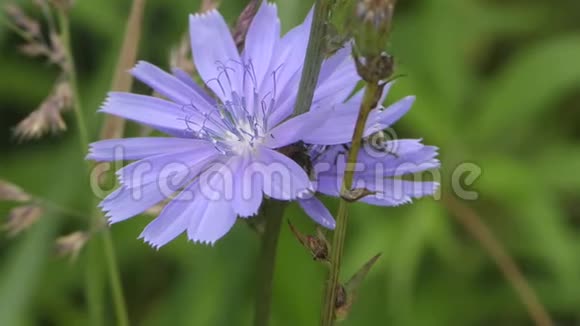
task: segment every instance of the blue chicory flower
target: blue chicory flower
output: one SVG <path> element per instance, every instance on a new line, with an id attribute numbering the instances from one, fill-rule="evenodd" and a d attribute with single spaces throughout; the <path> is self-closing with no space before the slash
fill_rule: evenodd
<path id="1" fill-rule="evenodd" d="M 316 190 L 329 195 L 337 195 L 331 184 L 341 181 L 336 158 L 329 157 L 350 141 L 362 98 L 361 92 L 349 97 L 359 79 L 348 46 L 324 61 L 310 111 L 297 117 L 292 116 L 309 35 L 312 13 L 307 16 L 304 22 L 281 37 L 276 5 L 264 1 L 253 20 L 247 34 L 243 52 L 239 54 L 223 17 L 216 10 L 190 16 L 190 30 L 193 59 L 197 70 L 211 96 L 182 70 L 175 69 L 170 74 L 146 62 L 140 62 L 131 71 L 133 76 L 159 93 L 164 99 L 128 93 L 110 92 L 100 111 L 149 126 L 171 137 L 146 137 L 103 140 L 91 144 L 88 158 L 97 161 L 135 160 L 117 172 L 121 186 L 102 201 L 101 206 L 112 224 L 126 220 L 162 202 L 167 202 L 160 214 L 145 228 L 140 237 L 155 247 L 161 247 L 185 231 L 189 239 L 196 242 L 213 243 L 227 233 L 239 217 L 246 218 L 256 214 L 265 196 L 284 201 L 296 200 L 313 220 L 328 228 L 334 228 L 334 219 L 321 202 L 313 196 Z M 432 168 L 438 165 L 434 148 L 421 145 L 418 141 L 402 140 L 397 159 L 364 159 L 371 163 L 381 162 L 393 167 L 403 161 L 430 162 L 425 168 Z M 388 127 L 408 111 L 414 98 L 407 97 L 385 109 L 374 110 L 368 120 L 365 137 Z M 296 143 L 308 144 L 316 173 L 314 182 L 304 168 L 278 150 Z M 372 204 L 391 205 L 407 202 L 413 191 L 409 189 L 401 201 L 384 200 L 377 194 L 362 200 Z M 425 184 L 424 191 L 414 197 L 434 193 L 436 184 Z M 334 167 L 323 171 L 316 167 L 328 163 Z M 325 148 L 321 155 L 312 155 L 319 148 Z M 403 171 L 409 173 L 422 171 L 416 168 Z"/>
<path id="2" fill-rule="evenodd" d="M 415 99 L 413 96 L 408 96 L 385 108 L 380 106 L 372 112 L 366 126 L 365 138 L 354 169 L 353 189 L 367 189 L 368 195 L 360 199 L 360 202 L 380 206 L 397 206 L 411 202 L 413 198 L 417 198 L 434 195 L 440 184 L 436 181 L 423 181 L 422 172 L 435 169 L 440 166 L 440 162 L 437 158 L 438 154 L 438 148 L 434 146 L 426 146 L 421 143 L 421 139 L 399 139 L 390 126 L 409 111 Z M 350 142 L 329 146 L 309 145 L 309 154 L 312 162 L 315 187 L 318 192 L 329 196 L 340 197 L 340 191 L 342 184 Z M 363 92 L 361 90 L 346 102 L 360 104 Z M 308 201 L 308 205 L 320 209 L 320 205 L 312 200 L 303 200 L 300 205 L 308 212 L 304 201 Z M 383 102 L 388 94 L 393 82 L 386 85 L 379 103 Z M 359 112 L 355 109 L 351 109 L 352 113 Z"/>

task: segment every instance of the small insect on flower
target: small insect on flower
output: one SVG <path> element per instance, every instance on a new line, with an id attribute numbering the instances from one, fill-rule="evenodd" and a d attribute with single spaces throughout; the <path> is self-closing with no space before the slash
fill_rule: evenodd
<path id="1" fill-rule="evenodd" d="M 303 168 L 311 180 L 314 178 L 313 171 L 312 162 L 309 154 L 308 153 L 308 147 L 301 141 L 294 144 L 289 145 L 278 149 L 279 152 L 290 158 Z"/>

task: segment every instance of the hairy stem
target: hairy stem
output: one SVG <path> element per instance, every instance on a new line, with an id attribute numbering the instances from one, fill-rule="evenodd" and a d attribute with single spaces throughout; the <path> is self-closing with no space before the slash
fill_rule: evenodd
<path id="1" fill-rule="evenodd" d="M 254 322 L 254 326 L 264 326 L 268 325 L 270 318 L 270 312 L 272 297 L 273 280 L 276 257 L 276 250 L 282 222 L 282 216 L 286 206 L 286 203 L 270 200 L 268 200 L 263 203 L 260 214 L 265 217 L 265 227 L 264 234 L 262 235 L 260 255 L 258 265 L 258 279 L 256 295 Z"/>
<path id="2" fill-rule="evenodd" d="M 79 133 L 81 149 L 83 154 L 88 150 L 89 137 L 81 104 L 78 89 L 74 59 L 71 48 L 70 25 L 67 12 L 63 9 L 59 9 L 58 15 L 61 38 L 65 53 L 66 65 L 66 70 L 73 93 L 74 109 L 77 125 L 79 129 Z M 127 312 L 124 299 L 112 241 L 110 236 L 109 229 L 104 229 L 101 238 L 103 243 L 98 246 L 103 252 L 108 270 L 108 275 L 112 293 L 113 305 L 115 306 L 117 325 L 124 326 L 129 325 Z M 100 278 L 95 267 L 99 265 L 100 258 L 98 255 L 97 244 L 92 244 L 89 249 L 89 267 L 86 278 L 89 303 L 93 324 L 102 324 L 102 318 L 97 316 L 103 312 L 102 303 L 102 296 L 100 288 Z M 99 227 L 103 222 L 103 217 L 98 213 L 94 213 L 91 223 L 92 228 Z"/>
<path id="3" fill-rule="evenodd" d="M 335 305 L 339 280 L 343 248 L 346 235 L 348 215 L 348 206 L 349 202 L 343 198 L 341 198 L 337 215 L 336 227 L 333 235 L 330 259 L 330 268 L 321 320 L 321 326 L 333 326 L 335 319 Z M 354 168 L 361 145 L 366 122 L 369 114 L 376 105 L 382 88 L 376 83 L 367 83 L 367 85 L 364 96 L 358 116 L 352 139 L 352 145 L 349 151 L 341 191 L 341 196 L 346 197 L 352 186 L 354 173 Z"/>
<path id="4" fill-rule="evenodd" d="M 296 102 L 294 110 L 294 115 L 299 115 L 308 111 L 310 108 L 324 57 L 325 49 L 325 40 L 329 14 L 334 0 L 317 0 L 315 6 L 314 13 L 305 60 L 304 64 Z"/>
<path id="5" fill-rule="evenodd" d="M 123 41 L 112 83 L 112 90 L 129 92 L 132 86 L 133 78 L 127 71 L 135 64 L 141 33 L 141 28 L 146 2 L 146 0 L 133 0 L 130 13 L 126 27 Z M 126 308 L 122 285 L 119 275 L 115 252 L 112 237 L 108 228 L 105 227 L 102 234 L 103 248 L 107 262 L 107 271 L 110 279 L 110 283 L 117 320 L 117 325 L 129 325 L 129 321 Z M 121 118 L 110 115 L 106 117 L 100 133 L 100 139 L 119 138 L 124 135 L 125 120 Z M 102 165 L 95 167 L 99 170 Z"/>
<path id="6" fill-rule="evenodd" d="M 254 326 L 265 326 L 269 324 L 272 295 L 272 288 L 277 244 L 282 221 L 282 215 L 286 206 L 284 203 L 268 200 L 263 205 L 261 213 L 266 221 L 265 231 L 263 235 L 258 272 L 259 276 L 255 307 Z M 310 36 L 298 93 L 293 115 L 298 115 L 306 112 L 310 109 L 324 56 L 324 42 L 319 41 L 325 38 L 327 21 L 332 4 L 335 0 L 317 0 L 315 7 Z"/>

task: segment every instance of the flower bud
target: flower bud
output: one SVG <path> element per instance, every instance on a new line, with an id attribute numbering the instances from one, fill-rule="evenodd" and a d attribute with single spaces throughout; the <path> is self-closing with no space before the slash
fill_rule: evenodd
<path id="1" fill-rule="evenodd" d="M 384 52 L 390 32 L 392 19 L 394 10 L 395 0 L 358 0 L 355 10 L 356 24 L 354 35 L 357 50 L 360 56 L 368 58 L 379 56 Z"/>

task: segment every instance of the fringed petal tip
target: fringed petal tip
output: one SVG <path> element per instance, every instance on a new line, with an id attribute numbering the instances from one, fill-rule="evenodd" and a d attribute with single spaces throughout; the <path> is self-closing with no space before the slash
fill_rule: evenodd
<path id="1" fill-rule="evenodd" d="M 97 111 L 99 113 L 109 113 L 109 110 L 114 101 L 121 95 L 119 94 L 131 94 L 133 93 L 121 92 L 114 92 L 112 91 L 107 93 L 105 98 L 103 102 Z"/>
<path id="2" fill-rule="evenodd" d="M 239 213 L 237 217 L 240 218 L 245 219 L 249 219 L 257 216 L 258 215 L 258 211 L 255 212 L 250 214 L 248 214 L 240 215 Z"/>
<path id="3" fill-rule="evenodd" d="M 85 157 L 85 160 L 90 160 L 98 162 L 105 162 L 110 161 L 110 157 L 106 155 L 102 155 L 103 150 L 102 141 L 98 141 L 100 142 L 94 142 L 89 144 L 88 152 Z"/>
<path id="4" fill-rule="evenodd" d="M 158 241 L 152 238 L 147 237 L 145 234 L 145 229 L 138 237 L 137 239 L 143 241 L 144 243 L 157 251 L 159 251 L 161 247 L 162 247 L 174 239 L 172 239 L 168 241 Z"/>
<path id="5" fill-rule="evenodd" d="M 137 239 L 139 240 L 143 240 L 144 243 L 157 251 L 159 251 L 159 249 L 165 244 L 157 244 L 153 241 L 149 239 L 146 239 L 142 233 Z"/>
<path id="6" fill-rule="evenodd" d="M 213 8 L 214 9 L 206 10 L 208 11 L 194 13 L 189 15 L 190 20 L 193 19 L 205 19 L 212 16 L 220 16 L 221 18 L 221 15 L 217 9 Z"/>
<path id="7" fill-rule="evenodd" d="M 139 72 L 138 71 L 151 64 L 143 60 L 139 60 L 133 67 L 129 69 L 129 72 L 133 75 L 134 75 Z"/>
<path id="8" fill-rule="evenodd" d="M 402 199 L 391 204 L 392 205 L 387 205 L 385 206 L 393 207 L 397 207 L 413 203 L 415 201 L 413 200 L 418 200 L 425 197 L 433 196 L 436 194 L 440 187 L 440 183 L 438 182 L 431 182 L 432 186 L 431 189 L 428 190 L 421 194 L 416 195 L 406 196 Z M 380 201 L 381 199 L 376 197 L 376 195 L 368 199 L 372 199 Z M 372 202 L 368 202 L 369 204 L 373 204 Z"/>
<path id="9" fill-rule="evenodd" d="M 441 163 L 440 160 L 436 159 L 433 159 L 429 161 L 424 164 L 429 167 L 425 170 L 428 170 L 437 169 L 441 167 Z"/>
<path id="10" fill-rule="evenodd" d="M 168 243 L 158 243 L 151 239 L 147 239 L 142 233 L 137 239 L 139 240 L 143 240 L 143 242 L 152 248 L 158 251 L 162 247 L 166 245 Z M 217 241 L 218 240 L 212 240 L 214 241 L 207 240 L 191 239 L 187 238 L 188 242 L 192 242 L 194 244 L 198 244 L 207 246 L 212 247 L 214 247 Z"/>
<path id="11" fill-rule="evenodd" d="M 210 241 L 208 240 L 190 239 L 187 239 L 190 241 L 195 244 L 208 245 L 206 246 L 214 247 L 217 240 Z"/>
<path id="12" fill-rule="evenodd" d="M 432 182 L 421 182 L 424 186 L 423 191 L 416 193 L 410 193 L 406 195 L 399 201 L 390 207 L 396 207 L 412 203 L 414 199 L 420 199 L 426 197 L 434 196 L 440 188 L 440 183 L 434 181 Z M 375 198 L 379 199 L 375 194 Z M 381 194 L 378 195 L 381 196 Z"/>
<path id="13" fill-rule="evenodd" d="M 109 226 L 111 226 L 111 225 L 119 222 L 123 220 L 122 219 L 120 220 L 115 218 L 113 214 L 112 215 L 111 210 L 106 210 L 105 208 L 101 207 L 101 209 L 106 220 L 106 224 Z"/>
<path id="14" fill-rule="evenodd" d="M 131 95 L 131 93 L 121 92 L 108 92 L 105 98 L 97 111 L 97 113 L 104 114 L 108 114 L 117 115 L 115 112 L 115 107 L 117 104 L 120 94 L 127 94 Z"/>
<path id="15" fill-rule="evenodd" d="M 112 226 L 111 225 L 116 223 L 119 221 L 115 221 L 113 217 L 108 213 L 107 212 L 104 216 L 106 217 L 106 222 L 108 226 Z"/>
<path id="16" fill-rule="evenodd" d="M 89 150 L 87 154 L 85 155 L 84 159 L 86 160 L 99 161 L 97 157 L 96 156 L 94 147 L 93 147 L 91 143 L 89 146 Z"/>
<path id="17" fill-rule="evenodd" d="M 215 19 L 219 19 L 223 20 L 224 19 L 220 12 L 217 9 L 213 8 L 215 9 L 211 9 L 204 12 L 200 12 L 194 13 L 189 15 L 189 22 L 190 24 L 199 22 L 203 22 L 209 20 Z M 190 30 L 190 32 L 194 32 L 192 31 Z"/>

